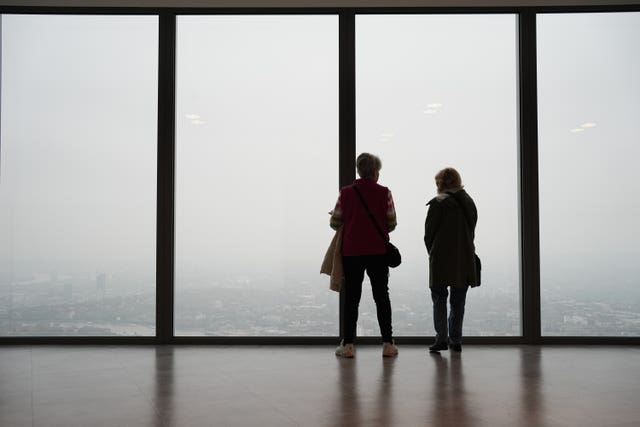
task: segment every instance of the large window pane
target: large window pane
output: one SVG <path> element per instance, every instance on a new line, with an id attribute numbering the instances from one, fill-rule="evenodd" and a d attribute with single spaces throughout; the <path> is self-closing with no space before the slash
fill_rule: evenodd
<path id="1" fill-rule="evenodd" d="M 640 13 L 611 13 L 607 14 L 585 14 L 541 15 L 538 19 L 538 54 L 540 193 L 540 216 L 542 331 L 544 335 L 583 336 L 640 336 L 640 248 L 637 243 L 640 236 L 640 203 L 635 199 L 640 193 L 640 175 L 637 168 L 640 107 Z"/>
<path id="2" fill-rule="evenodd" d="M 391 236 L 403 253 L 403 264 L 391 272 L 390 287 L 395 335 L 433 335 L 431 303 L 428 285 L 428 260 L 423 241 L 426 204 L 436 193 L 434 175 L 442 168 L 452 166 L 460 171 L 465 187 L 477 204 L 479 217 L 476 233 L 476 247 L 483 261 L 483 286 L 468 293 L 464 335 L 519 335 L 521 330 L 519 279 L 517 141 L 516 28 L 514 15 L 359 16 L 356 21 L 357 83 L 357 150 L 380 154 L 383 164 L 380 182 L 392 189 L 398 215 L 398 226 Z M 371 293 L 369 289 L 363 293 L 358 335 L 379 335 Z"/>
<path id="3" fill-rule="evenodd" d="M 328 226 L 329 212 L 337 195 L 338 179 L 337 107 L 338 103 L 338 21 L 336 16 L 181 16 L 177 23 L 176 267 L 175 324 L 176 335 L 338 335 L 338 295 L 328 290 L 328 278 L 319 275 L 320 262 L 332 235 Z"/>
<path id="4" fill-rule="evenodd" d="M 4 15 L 2 19 L 2 134 L 0 175 L 0 335 L 27 336 L 69 335 L 155 335 L 155 243 L 158 25 L 156 17 L 134 16 L 36 16 Z"/>

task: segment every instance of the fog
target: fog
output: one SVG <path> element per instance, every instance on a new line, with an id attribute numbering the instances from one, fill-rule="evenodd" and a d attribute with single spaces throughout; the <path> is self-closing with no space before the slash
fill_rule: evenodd
<path id="1" fill-rule="evenodd" d="M 113 17 L 41 16 L 4 15 L 2 22 L 2 135 L 0 180 L 0 270 L 4 276 L 22 277 L 37 273 L 119 272 L 124 271 L 151 274 L 155 271 L 155 240 L 157 81 L 157 19 L 153 17 L 121 17 L 114 22 Z"/>
<path id="2" fill-rule="evenodd" d="M 263 16 L 181 16 L 177 17 L 176 83 L 176 316 L 208 316 L 225 305 L 219 289 L 250 291 L 257 300 L 289 292 L 292 299 L 272 303 L 289 311 L 300 295 L 337 318 L 337 295 L 328 294 L 328 280 L 317 272 L 333 232 L 327 224 L 338 193 L 338 16 Z M 106 273 L 108 289 L 114 276 L 153 299 L 155 278 L 158 20 L 148 16 L 2 16 L 0 188 L 0 283 L 12 299 L 10 287 L 33 282 L 35 277 L 82 276 L 90 279 Z M 390 235 L 403 254 L 403 264 L 391 273 L 391 300 L 409 316 L 397 329 L 409 333 L 428 328 L 427 256 L 422 239 L 428 201 L 435 195 L 434 174 L 445 166 L 457 168 L 479 211 L 475 245 L 483 261 L 483 287 L 470 293 L 468 322 L 482 333 L 519 334 L 520 320 L 517 23 L 515 15 L 360 15 L 356 17 L 356 152 L 371 151 L 383 159 L 380 183 L 392 189 L 398 216 L 398 228 Z M 640 189 L 636 169 L 640 94 L 640 13 L 542 15 L 538 16 L 538 66 L 540 227 L 542 292 L 586 288 L 600 295 L 626 292 L 635 287 L 639 205 L 635 198 Z M 371 297 L 365 292 L 362 312 L 372 312 Z M 183 333 L 204 333 L 191 322 Z M 411 320 L 414 312 L 424 313 L 420 320 Z M 271 332 L 242 329 L 243 334 Z M 366 328 L 358 334 L 378 333 Z"/>
<path id="3" fill-rule="evenodd" d="M 622 14 L 546 15 L 540 19 L 538 39 L 540 195 L 541 225 L 541 267 L 543 283 L 551 284 L 569 274 L 582 287 L 594 287 L 606 292 L 633 277 L 637 283 L 639 264 L 634 261 L 640 254 L 636 241 L 640 235 L 637 219 L 640 213 L 640 204 L 637 197 L 640 192 L 637 164 L 640 136 L 637 120 L 640 107 L 640 13 Z"/>
<path id="4" fill-rule="evenodd" d="M 309 280 L 304 276 L 317 276 L 322 255 L 330 238 L 327 213 L 332 207 L 338 188 L 338 53 L 337 49 L 338 21 L 336 16 L 277 17 L 270 19 L 259 17 L 189 17 L 179 17 L 177 24 L 176 258 L 178 286 L 191 274 L 214 274 L 218 276 L 272 276 L 258 286 L 282 286 L 286 272 L 296 272 L 296 281 Z"/>

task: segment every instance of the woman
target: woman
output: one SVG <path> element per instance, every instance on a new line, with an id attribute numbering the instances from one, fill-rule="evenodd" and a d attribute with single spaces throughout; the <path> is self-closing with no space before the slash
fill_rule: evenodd
<path id="1" fill-rule="evenodd" d="M 469 286 L 478 286 L 478 278 L 476 274 L 474 236 L 477 219 L 477 210 L 474 202 L 464 189 L 459 173 L 454 168 L 445 168 L 436 174 L 435 179 L 438 195 L 428 203 L 429 209 L 426 220 L 424 240 L 429 256 L 429 283 L 433 305 L 434 328 L 436 332 L 435 343 L 428 349 L 433 353 L 450 348 L 454 351 L 461 353 L 462 331 L 466 294 Z M 450 290 L 450 312 L 447 323 L 447 308 L 448 286 Z"/>
<path id="2" fill-rule="evenodd" d="M 343 226 L 342 244 L 343 268 L 345 280 L 344 293 L 344 316 L 342 340 L 335 354 L 342 357 L 353 358 L 355 352 L 354 343 L 358 313 L 365 270 L 370 280 L 374 300 L 376 305 L 378 322 L 383 341 L 383 357 L 397 356 L 398 352 L 392 337 L 391 308 L 388 289 L 389 268 L 385 261 L 386 243 L 376 229 L 368 212 L 360 198 L 361 196 L 388 240 L 388 233 L 396 228 L 397 220 L 392 195 L 388 188 L 377 184 L 382 161 L 376 156 L 368 153 L 361 153 L 356 160 L 357 173 L 361 177 L 352 184 L 341 189 L 339 197 L 334 209 L 331 213 L 330 226 L 336 230 Z"/>

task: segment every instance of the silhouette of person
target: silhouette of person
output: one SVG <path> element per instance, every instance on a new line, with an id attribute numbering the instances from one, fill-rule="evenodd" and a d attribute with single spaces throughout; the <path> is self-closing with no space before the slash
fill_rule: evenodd
<path id="1" fill-rule="evenodd" d="M 477 211 L 474 201 L 463 188 L 460 175 L 454 168 L 445 168 L 436 174 L 435 179 L 438 195 L 427 203 L 429 208 L 425 223 L 424 241 L 429 257 L 429 283 L 433 305 L 433 317 L 436 334 L 434 344 L 428 348 L 432 353 L 450 348 L 454 351 L 461 352 L 463 322 L 467 290 L 469 286 L 479 285 L 476 269 L 474 236 L 477 219 Z M 447 304 L 448 290 L 450 290 L 450 312 L 447 320 Z"/>
<path id="2" fill-rule="evenodd" d="M 345 281 L 344 290 L 344 322 L 340 345 L 336 350 L 336 355 L 349 358 L 353 357 L 355 352 L 354 343 L 363 279 L 366 271 L 371 283 L 373 296 L 376 306 L 378 321 L 383 342 L 383 356 L 395 356 L 398 352 L 392 337 L 392 313 L 388 289 L 389 268 L 385 260 L 386 243 L 377 230 L 358 193 L 362 196 L 371 213 L 388 240 L 388 233 L 395 229 L 397 224 L 395 208 L 391 192 L 388 188 L 378 184 L 381 161 L 377 156 L 367 153 L 362 153 L 357 157 L 356 165 L 359 178 L 352 184 L 342 188 L 335 207 L 331 213 L 330 226 L 336 230 L 343 226 L 342 247 L 342 256 Z"/>

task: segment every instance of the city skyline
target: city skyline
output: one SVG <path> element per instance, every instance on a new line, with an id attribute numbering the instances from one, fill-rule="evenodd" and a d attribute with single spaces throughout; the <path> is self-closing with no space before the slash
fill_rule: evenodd
<path id="1" fill-rule="evenodd" d="M 187 333 L 279 333 L 300 330 L 332 331 L 337 319 L 337 300 L 317 272 L 332 233 L 327 224 L 339 190 L 339 116 L 339 16 L 214 16 L 184 15 L 176 18 L 175 181 L 175 323 Z M 0 190 L 0 323 L 21 333 L 125 334 L 155 330 L 157 232 L 158 180 L 158 16 L 18 15 L 2 15 Z M 396 308 L 400 335 L 428 331 L 427 256 L 422 237 L 427 201 L 435 195 L 434 174 L 444 166 L 456 166 L 479 211 L 476 245 L 483 262 L 483 287 L 470 293 L 466 326 L 471 334 L 519 335 L 521 326 L 521 240 L 517 14 L 466 15 L 356 15 L 355 151 L 370 151 L 382 156 L 381 182 L 393 191 L 399 226 L 390 236 L 403 254 L 403 266 L 391 272 L 391 300 Z M 640 109 L 639 13 L 541 14 L 537 17 L 538 47 L 540 292 L 543 334 L 638 334 L 636 324 L 639 300 L 635 217 L 640 213 L 635 163 L 639 135 L 634 116 Z M 361 333 L 375 334 L 371 297 L 363 296 Z M 298 318 L 301 306 L 314 325 Z M 233 282 L 246 288 L 233 291 Z"/>
<path id="2" fill-rule="evenodd" d="M 38 275 L 38 286 L 15 286 L 9 297 L 16 301 L 13 307 L 5 294 L 0 300 L 0 336 L 153 336 L 155 332 L 155 295 L 107 273 L 101 273 L 95 276 L 76 277 L 66 274 Z M 338 294 L 329 290 L 325 276 L 316 276 L 316 280 L 303 283 L 267 287 L 258 293 L 248 277 L 232 279 L 222 284 L 205 284 L 192 286 L 175 305 L 189 308 L 175 318 L 175 336 L 338 336 Z M 542 325 L 543 334 L 549 336 L 636 336 L 640 334 L 640 303 L 640 289 L 629 293 L 629 300 L 622 301 L 612 297 L 604 301 L 597 294 L 579 293 L 559 286 L 541 295 L 548 303 Z M 509 294 L 510 287 L 500 288 L 493 284 L 472 290 L 469 294 L 465 330 L 465 336 L 521 336 L 519 308 L 511 305 L 514 296 Z M 426 286 L 409 289 L 391 289 L 391 299 L 394 316 L 395 336 L 432 336 L 432 328 L 429 294 Z M 379 336 L 377 321 L 369 289 L 365 285 L 358 326 L 358 336 Z"/>

